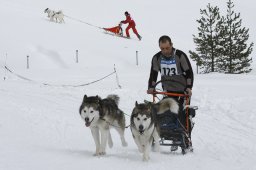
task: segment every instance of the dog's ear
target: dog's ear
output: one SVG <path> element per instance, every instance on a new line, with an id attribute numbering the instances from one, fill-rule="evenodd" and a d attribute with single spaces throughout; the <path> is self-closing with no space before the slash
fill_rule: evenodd
<path id="1" fill-rule="evenodd" d="M 87 98 L 87 95 L 85 93 L 83 100 L 84 103 Z"/>
<path id="2" fill-rule="evenodd" d="M 97 94 L 95 97 L 96 97 L 96 101 L 94 101 L 101 105 L 102 103 L 101 96 L 100 98 Z"/>
<path id="3" fill-rule="evenodd" d="M 138 106 L 138 102 L 136 100 L 135 104 L 136 108 Z"/>
<path id="4" fill-rule="evenodd" d="M 97 94 L 96 96 L 96 100 L 99 104 L 100 100 L 100 98 Z"/>
<path id="5" fill-rule="evenodd" d="M 144 100 L 144 103 L 147 104 L 153 104 L 153 102 L 146 100 Z"/>

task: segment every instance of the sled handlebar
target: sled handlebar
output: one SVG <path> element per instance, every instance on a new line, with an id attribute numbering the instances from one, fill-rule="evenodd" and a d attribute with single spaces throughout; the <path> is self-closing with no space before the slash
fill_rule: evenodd
<path id="1" fill-rule="evenodd" d="M 167 92 L 153 91 L 152 93 L 148 93 L 153 95 L 160 94 L 167 95 L 168 96 L 181 97 L 189 97 L 189 95 L 188 94 L 184 94 L 176 93 Z"/>
<path id="2" fill-rule="evenodd" d="M 154 91 L 151 93 L 147 93 L 150 94 L 153 96 L 153 101 L 155 104 L 155 97 L 158 97 L 155 95 L 159 94 L 166 95 L 170 97 L 182 97 L 186 98 L 186 101 L 188 101 L 190 96 L 188 94 L 184 94 L 176 93 L 166 92 Z"/>

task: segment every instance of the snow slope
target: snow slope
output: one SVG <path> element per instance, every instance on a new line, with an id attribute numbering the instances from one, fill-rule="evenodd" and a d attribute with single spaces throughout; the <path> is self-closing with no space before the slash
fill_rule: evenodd
<path id="1" fill-rule="evenodd" d="M 0 0 L 0 18 L 2 22 L 0 32 L 0 73 L 1 77 L 0 86 L 0 170 L 17 170 L 96 169 L 170 169 L 177 169 L 181 170 L 194 169 L 201 170 L 210 169 L 232 169 L 236 170 L 249 169 L 255 170 L 256 139 L 255 92 L 256 79 L 255 72 L 247 75 L 226 75 L 213 73 L 206 75 L 195 75 L 192 104 L 200 106 L 195 119 L 196 124 L 192 136 L 194 152 L 183 156 L 179 151 L 171 154 L 168 147 L 161 146 L 161 153 L 151 153 L 151 158 L 149 162 L 142 162 L 142 157 L 135 144 L 128 128 L 125 135 L 129 147 L 122 147 L 117 133 L 113 130 L 114 148 L 107 148 L 107 156 L 93 157 L 95 146 L 89 129 L 84 124 L 79 115 L 78 110 L 84 94 L 105 97 L 110 93 L 118 94 L 121 98 L 120 107 L 125 113 L 130 114 L 136 101 L 141 102 L 145 99 L 151 100 L 151 96 L 146 94 L 151 59 L 152 55 L 158 51 L 157 41 L 160 35 L 167 34 L 171 36 L 176 47 L 186 52 L 193 47 L 192 34 L 196 32 L 195 20 L 199 15 L 199 9 L 206 6 L 207 2 L 200 0 L 184 5 L 184 1 L 173 1 L 161 0 L 157 2 L 137 1 L 133 0 L 121 2 L 117 0 L 109 1 L 96 0 L 90 3 L 79 0 L 63 2 L 59 0 L 53 2 L 48 0 L 41 1 L 25 0 Z M 108 27 L 115 26 L 120 20 L 124 19 L 123 13 L 126 9 L 131 12 L 143 37 L 142 42 L 113 37 L 102 33 L 100 29 L 66 17 L 65 24 L 50 23 L 43 10 L 48 7 L 54 9 L 62 9 L 66 15 L 100 27 Z M 61 85 L 80 85 L 97 80 L 113 72 L 115 64 L 119 83 L 115 73 L 99 82 L 87 86 L 75 87 Z M 5 64 L 15 73 L 28 78 L 33 81 L 27 81 L 7 71 L 3 68 Z M 171 9 L 174 24 L 166 23 L 164 16 L 169 15 Z M 30 55 L 30 69 L 26 69 L 26 56 Z M 136 67 L 135 52 L 139 51 L 139 65 Z M 79 50 L 79 63 L 75 62 L 75 50 Z M 246 6 L 246 0 L 238 4 L 241 9 L 250 7 Z M 175 6 L 183 6 L 185 12 L 175 8 Z M 250 18 L 246 18 L 247 25 L 252 24 Z M 126 124 L 129 125 L 129 116 L 126 116 Z M 221 0 L 215 3 L 221 4 Z"/>

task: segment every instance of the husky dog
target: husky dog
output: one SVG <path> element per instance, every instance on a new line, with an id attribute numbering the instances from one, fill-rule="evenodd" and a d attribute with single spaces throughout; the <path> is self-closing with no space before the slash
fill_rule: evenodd
<path id="1" fill-rule="evenodd" d="M 130 121 L 131 125 L 131 130 L 134 140 L 137 145 L 140 152 L 143 153 L 143 160 L 148 162 L 149 158 L 149 153 L 152 145 L 153 139 L 155 142 L 154 146 L 156 151 L 159 151 L 159 138 L 160 140 L 159 133 L 159 126 L 156 119 L 156 114 L 160 114 L 166 112 L 166 111 L 170 111 L 178 114 L 178 111 L 179 107 L 177 103 L 174 99 L 170 98 L 167 98 L 162 100 L 156 104 L 150 102 L 139 104 L 138 104 L 136 100 L 135 107 L 132 113 Z"/>
<path id="2" fill-rule="evenodd" d="M 54 13 L 54 11 L 53 11 L 48 8 L 47 7 L 44 11 L 44 13 L 45 13 L 49 14 L 47 16 L 49 19 L 51 15 L 52 16 Z"/>
<path id="3" fill-rule="evenodd" d="M 53 21 L 53 16 L 55 13 L 55 11 L 51 10 L 48 8 L 47 7 L 44 11 L 44 13 L 47 13 L 48 14 L 47 17 L 50 18 L 50 21 Z"/>
<path id="4" fill-rule="evenodd" d="M 44 11 L 44 13 L 46 13 L 49 15 L 46 17 L 50 18 L 50 21 L 56 21 L 54 22 L 64 23 L 64 15 L 62 11 L 61 10 L 57 12 L 53 10 L 51 10 L 48 8 L 47 7 Z"/>
<path id="5" fill-rule="evenodd" d="M 153 104 L 149 103 L 145 104 L 147 103 L 138 104 L 136 100 L 135 107 L 132 113 L 130 121 L 131 125 L 131 130 L 134 140 L 137 145 L 140 152 L 143 153 L 143 161 L 148 161 L 149 159 L 149 154 L 152 144 L 154 138 L 155 144 L 155 150 L 159 151 L 159 129 L 158 125 L 156 121 L 155 109 L 153 108 Z"/>
<path id="6" fill-rule="evenodd" d="M 53 17 L 56 21 L 57 22 L 61 23 L 65 23 L 64 20 L 64 15 L 62 11 L 61 10 L 59 11 L 54 13 Z"/>
<path id="7" fill-rule="evenodd" d="M 116 95 L 110 95 L 106 97 L 108 98 L 102 99 L 98 96 L 91 96 L 89 97 L 85 94 L 81 105 L 79 110 L 81 118 L 85 121 L 85 123 L 86 127 L 90 127 L 94 140 L 96 147 L 96 151 L 94 155 L 96 156 L 99 155 L 105 155 L 106 153 L 106 147 L 107 141 L 111 149 L 113 145 L 113 143 L 110 132 L 110 128 L 111 126 L 115 128 L 119 134 L 121 139 L 122 144 L 123 146 L 127 146 L 127 142 L 126 142 L 124 137 L 125 123 L 125 118 L 124 114 L 118 107 L 119 97 Z"/>

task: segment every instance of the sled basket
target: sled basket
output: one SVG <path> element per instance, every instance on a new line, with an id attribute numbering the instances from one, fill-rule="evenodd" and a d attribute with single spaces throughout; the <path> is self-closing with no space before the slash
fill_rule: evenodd
<path id="1" fill-rule="evenodd" d="M 108 28 L 102 28 L 106 31 L 109 32 L 119 35 L 121 35 L 122 37 L 123 33 L 122 28 L 120 23 L 119 25 L 114 27 Z"/>
<path id="2" fill-rule="evenodd" d="M 176 115 L 173 113 L 167 111 L 167 112 L 160 114 L 159 114 L 156 116 L 158 124 L 159 124 L 161 130 L 168 130 L 178 128 L 178 124 L 177 115 Z"/>

